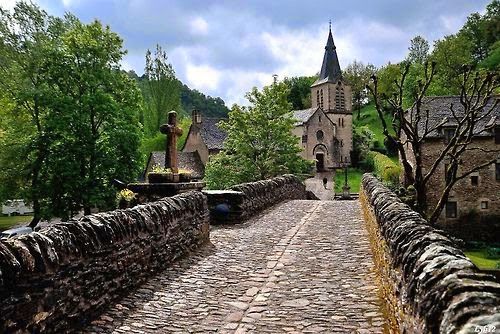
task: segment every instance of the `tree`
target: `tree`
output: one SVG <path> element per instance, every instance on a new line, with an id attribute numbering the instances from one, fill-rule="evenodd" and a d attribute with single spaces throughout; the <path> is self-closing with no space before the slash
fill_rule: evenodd
<path id="1" fill-rule="evenodd" d="M 350 84 L 352 92 L 352 96 L 354 104 L 354 108 L 358 110 L 357 117 L 358 121 L 360 118 L 360 114 L 362 105 L 366 101 L 368 96 L 366 86 L 369 82 L 370 78 L 376 71 L 375 65 L 369 64 L 365 65 L 361 62 L 355 60 L 350 64 L 348 65 L 344 72 L 344 76 L 348 83 Z"/>
<path id="2" fill-rule="evenodd" d="M 11 179 L 10 195 L 24 190 L 23 196 L 33 202 L 34 216 L 30 226 L 34 227 L 42 217 L 50 218 L 55 215 L 67 218 L 74 212 L 83 208 L 88 214 L 91 207 L 108 208 L 114 203 L 115 191 L 109 184 L 113 178 L 132 180 L 137 175 L 139 164 L 137 151 L 140 137 L 140 129 L 137 117 L 141 101 L 139 93 L 135 85 L 120 69 L 119 63 L 124 53 L 121 39 L 97 21 L 86 25 L 70 14 L 61 19 L 49 16 L 34 5 L 21 2 L 15 6 L 13 14 L 1 10 L 0 26 L 2 38 L 0 45 L 2 75 L 0 79 L 3 95 L 3 100 L 7 99 L 8 108 L 2 109 L 2 121 L 0 125 L 0 145 L 3 150 L 0 158 L 1 182 Z"/>
<path id="3" fill-rule="evenodd" d="M 396 83 L 398 90 L 394 96 L 386 99 L 392 107 L 393 113 L 393 119 L 392 124 L 388 124 L 384 119 L 378 80 L 377 76 L 373 76 L 373 84 L 368 87 L 373 96 L 376 107 L 385 137 L 397 147 L 403 167 L 406 186 L 412 185 L 416 191 L 416 208 L 422 215 L 427 215 L 428 221 L 432 224 L 436 222 L 449 196 L 451 190 L 458 181 L 483 168 L 495 162 L 496 158 L 486 163 L 477 164 L 468 170 L 462 170 L 458 173 L 461 159 L 464 153 L 474 149 L 470 146 L 476 125 L 483 119 L 489 116 L 494 108 L 498 105 L 499 100 L 491 98 L 500 84 L 499 76 L 497 72 L 488 73 L 483 75 L 478 72 L 474 72 L 471 66 L 465 66 L 461 75 L 460 106 L 451 105 L 450 110 L 456 124 L 455 130 L 447 145 L 427 170 L 423 169 L 423 144 L 428 138 L 430 133 L 438 129 L 444 124 L 434 124 L 430 125 L 427 121 L 429 112 L 423 108 L 423 100 L 431 84 L 436 72 L 436 63 L 424 64 L 423 80 L 419 82 L 416 98 L 408 112 L 403 106 L 405 81 L 410 68 L 410 64 L 406 64 L 399 79 Z M 449 161 L 446 177 L 445 187 L 440 194 L 438 202 L 434 205 L 427 203 L 426 192 L 429 191 L 427 185 L 445 158 Z M 391 125 L 394 130 L 395 134 L 391 135 L 389 131 Z M 408 144 L 411 150 L 405 149 Z"/>
<path id="4" fill-rule="evenodd" d="M 305 173 L 311 165 L 298 155 L 301 150 L 298 144 L 299 138 L 292 134 L 295 121 L 292 117 L 291 110 L 291 104 L 287 101 L 288 91 L 286 84 L 282 82 L 264 87 L 261 92 L 254 88 L 246 96 L 250 103 L 250 107 L 241 107 L 234 105 L 229 115 L 228 121 L 222 122 L 220 126 L 227 131 L 227 137 L 224 143 L 224 150 L 222 156 L 208 163 L 206 179 L 208 183 L 213 185 L 222 184 L 226 187 L 232 185 L 220 178 L 230 179 L 233 183 L 247 182 L 270 178 L 285 173 Z M 214 179 L 219 175 L 219 180 Z"/>
<path id="5" fill-rule="evenodd" d="M 14 182 L 19 185 L 27 183 L 22 195 L 32 203 L 34 212 L 33 227 L 41 218 L 41 192 L 44 188 L 41 172 L 49 152 L 48 147 L 48 133 L 45 122 L 48 110 L 44 104 L 44 96 L 47 92 L 46 79 L 48 74 L 44 65 L 48 55 L 55 46 L 56 42 L 65 29 L 65 23 L 60 19 L 52 17 L 35 5 L 22 2 L 17 2 L 12 13 L 0 8 L 0 37 L 0 86 L 5 98 L 11 102 L 12 108 L 5 109 L 2 116 L 9 121 L 8 125 L 4 123 L 2 143 L 3 148 L 0 160 L 0 166 L 2 170 L 0 182 L 5 184 Z"/>
<path id="6" fill-rule="evenodd" d="M 85 214 L 90 214 L 92 207 L 108 209 L 114 205 L 115 191 L 111 184 L 112 179 L 134 180 L 139 171 L 140 155 L 139 157 L 140 130 L 138 115 L 142 101 L 136 85 L 127 75 L 120 70 L 120 62 L 125 52 L 122 48 L 122 40 L 107 27 L 103 27 L 97 20 L 89 24 L 83 24 L 77 18 L 67 14 L 66 18 L 70 27 L 61 37 L 60 44 L 47 59 L 46 68 L 50 74 L 46 81 L 51 93 L 44 97 L 49 111 L 46 119 L 47 129 L 50 134 L 50 154 L 45 164 L 44 171 L 48 186 L 43 194 L 50 199 L 47 209 L 48 214 L 68 218 L 70 214 L 83 208 Z"/>
<path id="7" fill-rule="evenodd" d="M 461 87 L 461 81 L 460 77 L 462 72 L 462 66 L 465 64 L 471 64 L 473 63 L 471 42 L 464 35 L 449 35 L 451 36 L 446 36 L 441 40 L 436 41 L 434 44 L 434 49 L 430 57 L 430 60 L 435 62 L 437 74 L 428 91 L 434 95 L 452 95 L 459 94 Z"/>
<path id="8" fill-rule="evenodd" d="M 306 109 L 311 107 L 311 85 L 317 80 L 318 76 L 307 76 L 284 78 L 283 82 L 288 86 L 289 92 L 287 100 L 292 104 L 293 110 L 299 110 Z"/>
<path id="9" fill-rule="evenodd" d="M 410 41 L 410 47 L 408 48 L 409 52 L 407 58 L 410 63 L 414 63 L 423 64 L 427 60 L 429 52 L 429 42 L 421 36 L 419 35 L 415 37 Z"/>
<path id="10" fill-rule="evenodd" d="M 166 115 L 168 111 L 173 110 L 180 111 L 180 90 L 179 83 L 175 76 L 175 72 L 172 66 L 168 61 L 166 53 L 158 43 L 154 55 L 154 57 L 148 48 L 146 55 L 145 75 L 146 81 L 146 96 L 147 106 L 146 110 L 147 114 L 144 119 L 147 136 L 153 136 L 158 133 L 160 127 L 166 120 Z"/>

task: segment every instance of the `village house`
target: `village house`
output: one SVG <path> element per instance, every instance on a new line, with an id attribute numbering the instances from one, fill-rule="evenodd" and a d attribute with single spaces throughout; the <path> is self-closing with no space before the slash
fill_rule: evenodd
<path id="1" fill-rule="evenodd" d="M 468 146 L 469 150 L 462 155 L 461 163 L 459 170 L 467 171 L 476 166 L 497 158 L 497 162 L 482 169 L 457 182 L 454 186 L 439 220 L 441 224 L 452 224 L 461 218 L 476 214 L 483 217 L 489 217 L 497 220 L 500 215 L 500 106 L 497 106 L 488 116 L 479 120 L 474 130 L 473 142 Z M 422 148 L 423 155 L 422 159 L 424 173 L 429 170 L 453 135 L 457 126 L 450 109 L 452 103 L 459 114 L 461 105 L 459 96 L 438 96 L 426 98 L 423 102 L 421 110 L 429 110 L 428 117 L 422 119 L 422 124 L 427 121 L 427 129 L 437 128 L 426 136 Z M 437 171 L 429 181 L 427 195 L 428 204 L 436 204 L 445 186 L 445 171 L 447 163 L 446 158 Z M 485 109 L 489 111 L 493 99 Z M 420 126 L 419 130 L 424 131 L 425 126 Z M 414 165 L 413 161 L 409 162 Z"/>

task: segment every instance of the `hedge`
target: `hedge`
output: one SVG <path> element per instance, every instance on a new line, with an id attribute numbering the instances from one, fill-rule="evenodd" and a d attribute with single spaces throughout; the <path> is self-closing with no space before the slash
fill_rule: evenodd
<path id="1" fill-rule="evenodd" d="M 389 157 L 379 152 L 370 151 L 367 156 L 366 161 L 368 167 L 372 169 L 374 174 L 378 177 L 385 183 L 389 185 L 395 186 L 399 184 L 399 178 L 401 171 L 401 167 L 397 164 L 392 161 Z"/>

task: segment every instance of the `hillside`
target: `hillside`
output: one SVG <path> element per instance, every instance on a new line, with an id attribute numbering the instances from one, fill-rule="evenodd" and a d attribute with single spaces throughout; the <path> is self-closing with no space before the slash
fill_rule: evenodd
<path id="1" fill-rule="evenodd" d="M 376 109 L 374 104 L 370 103 L 361 109 L 361 116 L 359 120 L 353 114 L 353 126 L 356 127 L 362 126 L 366 126 L 373 132 L 374 136 L 374 141 L 379 144 L 374 144 L 380 147 L 384 147 L 384 139 L 383 128 Z M 392 120 L 390 116 L 386 114 L 385 119 L 388 124 L 391 124 Z M 389 132 L 393 133 L 392 127 Z"/>

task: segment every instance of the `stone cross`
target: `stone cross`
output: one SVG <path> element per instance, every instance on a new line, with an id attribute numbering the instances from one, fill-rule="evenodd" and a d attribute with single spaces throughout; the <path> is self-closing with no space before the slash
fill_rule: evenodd
<path id="1" fill-rule="evenodd" d="M 167 139 L 165 157 L 165 168 L 170 168 L 173 173 L 178 173 L 177 145 L 177 137 L 182 135 L 183 132 L 181 128 L 177 127 L 176 114 L 175 110 L 168 113 L 168 120 L 167 124 L 161 125 L 160 130 L 161 133 L 167 135 Z"/>

